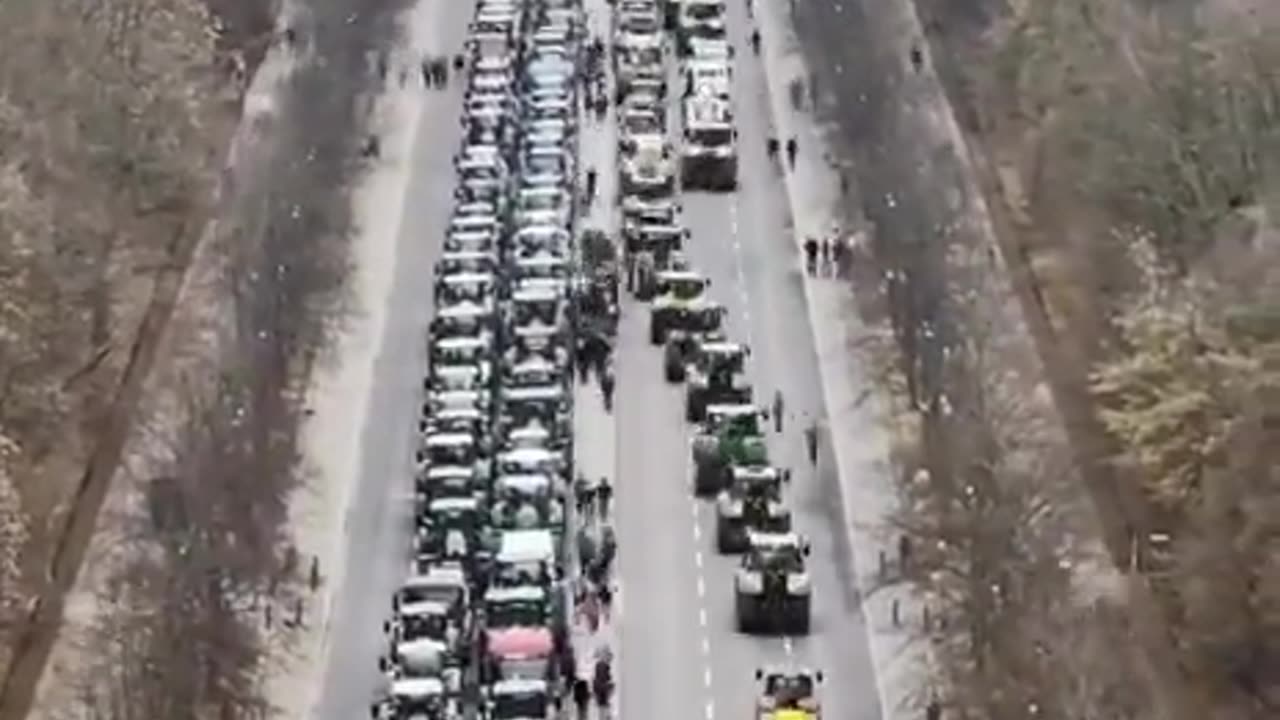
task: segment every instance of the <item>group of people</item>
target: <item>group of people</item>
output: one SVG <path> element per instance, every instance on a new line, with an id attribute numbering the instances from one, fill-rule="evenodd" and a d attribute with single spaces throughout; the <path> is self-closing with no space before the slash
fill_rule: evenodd
<path id="1" fill-rule="evenodd" d="M 605 46 L 603 40 L 597 36 L 587 48 L 586 53 L 586 59 L 582 76 L 584 108 L 594 114 L 597 122 L 602 122 L 606 115 L 608 108 L 608 86 L 605 70 Z"/>
<path id="2" fill-rule="evenodd" d="M 811 236 L 805 238 L 804 247 L 806 273 L 811 277 L 830 276 L 846 277 L 850 252 L 849 244 L 837 235 L 830 237 L 825 237 L 820 240 Z"/>
<path id="3" fill-rule="evenodd" d="M 613 347 L 609 339 L 599 332 L 584 333 L 578 340 L 575 350 L 575 363 L 578 375 L 582 382 L 589 382 L 593 370 L 599 381 L 606 411 L 612 413 L 612 406 L 615 380 L 613 365 Z"/>
<path id="4" fill-rule="evenodd" d="M 421 71 L 424 87 L 438 89 L 442 89 L 447 86 L 449 77 L 450 61 L 447 56 L 425 56 L 421 62 Z M 452 65 L 454 70 L 459 72 L 465 68 L 465 58 L 459 54 L 453 58 Z"/>
<path id="5" fill-rule="evenodd" d="M 806 448 L 806 453 L 811 465 L 816 468 L 818 459 L 818 424 L 815 418 L 804 429 L 804 433 Z M 771 409 L 775 433 L 782 433 L 784 429 L 784 399 L 781 390 L 775 390 Z"/>
<path id="6" fill-rule="evenodd" d="M 798 154 L 798 142 L 793 135 L 785 141 L 785 152 L 787 165 L 789 169 L 794 170 L 795 164 Z M 770 161 L 775 162 L 778 160 L 780 147 L 779 140 L 775 137 L 771 136 L 766 139 L 766 152 Z"/>
<path id="7" fill-rule="evenodd" d="M 579 720 L 586 720 L 590 706 L 594 702 L 602 718 L 608 715 L 615 685 L 612 666 L 613 656 L 608 637 L 602 634 L 603 626 L 610 618 L 613 601 L 613 572 L 617 551 L 617 539 L 610 520 L 610 503 L 613 490 L 606 476 L 593 483 L 581 474 L 574 481 L 574 492 L 578 517 L 577 550 L 581 575 L 574 581 L 574 623 L 587 634 L 594 651 L 589 666 L 581 663 L 571 645 L 564 661 L 565 676 L 572 679 L 570 690 Z"/>

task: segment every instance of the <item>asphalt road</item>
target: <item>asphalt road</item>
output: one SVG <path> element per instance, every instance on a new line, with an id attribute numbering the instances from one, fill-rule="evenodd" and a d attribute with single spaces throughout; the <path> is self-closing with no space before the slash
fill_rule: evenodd
<path id="1" fill-rule="evenodd" d="M 404 580 L 410 568 L 412 445 L 426 364 L 425 330 L 434 310 L 428 281 L 442 246 L 456 179 L 451 159 L 458 142 L 462 84 L 455 80 L 447 91 L 433 91 L 422 112 L 407 162 L 412 166 L 398 238 L 394 282 L 387 303 L 386 326 L 376 360 L 366 423 L 361 434 L 361 462 L 344 527 L 347 540 L 345 571 L 334 597 L 320 699 L 311 716 L 334 720 L 367 717 L 369 705 L 382 678 L 376 659 L 386 649 L 381 624 L 389 616 L 392 591 Z M 437 2 L 437 24 L 457 30 L 439 36 L 462 38 L 472 12 L 472 2 Z"/>
<path id="2" fill-rule="evenodd" d="M 761 402 L 769 403 L 775 389 L 783 391 L 787 417 L 783 434 L 772 436 L 771 452 L 780 464 L 795 469 L 789 496 L 797 530 L 812 541 L 810 567 L 815 587 L 812 635 L 794 640 L 740 636 L 733 625 L 732 574 L 737 559 L 718 556 L 713 547 L 714 510 L 711 504 L 695 500 L 689 491 L 691 430 L 683 420 L 681 389 L 662 382 L 660 352 L 646 344 L 647 308 L 631 302 L 624 310 L 618 350 L 620 569 L 625 596 L 622 624 L 622 716 L 629 718 L 680 716 L 703 712 L 705 718 L 748 716 L 756 695 L 754 668 L 776 663 L 824 670 L 829 676 L 821 698 L 830 717 L 879 720 L 881 713 L 839 508 L 834 462 L 824 431 L 818 468 L 808 466 L 802 430 L 811 420 L 826 425 L 815 351 L 779 171 L 764 155 L 770 114 L 760 60 L 750 55 L 748 21 L 741 3 L 730 2 L 730 35 L 737 45 L 734 94 L 739 134 L 741 188 L 733 194 L 685 194 L 684 219 L 693 236 L 686 249 L 693 265 L 712 279 L 712 294 L 730 308 L 729 335 L 752 346 L 749 370 Z"/>

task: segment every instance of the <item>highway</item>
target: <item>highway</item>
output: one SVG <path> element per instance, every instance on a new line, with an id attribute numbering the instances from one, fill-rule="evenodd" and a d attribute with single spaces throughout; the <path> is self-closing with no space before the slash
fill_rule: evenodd
<path id="1" fill-rule="evenodd" d="M 622 665 L 620 675 L 623 718 L 669 717 L 701 712 L 707 719 L 748 716 L 756 696 L 754 668 L 772 663 L 825 670 L 828 679 L 820 694 L 828 717 L 880 720 L 881 711 L 838 500 L 839 486 L 827 433 L 821 432 L 818 468 L 808 466 L 802 428 L 815 419 L 825 429 L 825 417 L 814 345 L 779 167 L 765 156 L 770 112 L 762 65 L 746 41 L 751 31 L 742 3 L 729 2 L 729 35 L 736 47 L 734 94 L 740 153 L 740 188 L 733 194 L 684 194 L 684 221 L 693 233 L 686 249 L 693 267 L 712 278 L 712 295 L 729 307 L 728 334 L 752 347 L 749 369 L 759 402 L 768 403 L 777 388 L 785 395 L 785 432 L 771 436 L 771 455 L 795 472 L 788 499 L 798 531 L 813 543 L 809 562 L 815 589 L 812 635 L 793 639 L 740 636 L 733 627 L 732 574 L 737 559 L 718 556 L 713 547 L 714 509 L 710 503 L 693 499 L 689 488 L 691 431 L 683 419 L 682 388 L 662 382 L 660 352 L 646 343 L 647 308 L 630 300 L 624 309 L 618 348 L 618 434 L 620 569 L 625 601 L 621 621 Z M 680 85 L 672 83 L 671 95 L 678 99 Z"/>
<path id="2" fill-rule="evenodd" d="M 411 165 L 397 239 L 392 290 L 386 301 L 386 324 L 373 367 L 373 381 L 360 442 L 360 465 L 344 524 L 345 570 L 334 593 L 321 685 L 311 717 L 329 720 L 368 718 L 370 704 L 383 678 L 376 659 L 387 647 L 381 627 L 389 613 L 391 595 L 404 579 L 409 566 L 412 519 L 412 446 L 426 366 L 426 328 L 433 313 L 430 279 L 441 249 L 456 180 L 452 157 L 458 146 L 462 85 L 457 77 L 447 90 L 434 90 L 426 100 L 406 158 L 396 158 Z M 432 38 L 454 40 L 437 52 L 458 52 L 473 10 L 472 1 L 427 0 L 434 4 Z M 418 78 L 414 67 L 407 78 L 417 85 Z"/>

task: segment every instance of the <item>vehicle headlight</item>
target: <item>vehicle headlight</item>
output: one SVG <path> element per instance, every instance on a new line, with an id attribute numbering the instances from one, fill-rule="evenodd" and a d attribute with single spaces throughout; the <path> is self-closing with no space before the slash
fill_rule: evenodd
<path id="1" fill-rule="evenodd" d="M 763 578 L 761 574 L 756 572 L 740 572 L 738 578 L 738 589 L 742 592 L 750 594 L 758 594 L 763 592 Z"/>
<path id="2" fill-rule="evenodd" d="M 811 587 L 811 581 L 808 573 L 796 573 L 788 575 L 787 582 L 787 589 L 789 593 L 796 594 L 809 594 Z"/>

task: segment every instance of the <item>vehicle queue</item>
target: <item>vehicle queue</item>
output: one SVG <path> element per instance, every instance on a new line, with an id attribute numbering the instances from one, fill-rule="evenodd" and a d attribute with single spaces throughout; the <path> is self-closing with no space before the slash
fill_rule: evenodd
<path id="1" fill-rule="evenodd" d="M 792 474 L 771 461 L 763 427 L 770 411 L 758 407 L 746 371 L 750 348 L 725 336 L 726 308 L 709 296 L 710 280 L 690 266 L 682 251 L 684 242 L 715 242 L 717 238 L 692 238 L 681 222 L 680 192 L 729 192 L 738 186 L 737 134 L 733 113 L 733 48 L 726 34 L 726 0 L 620 0 L 614 4 L 612 47 L 617 88 L 618 165 L 626 287 L 637 299 L 649 304 L 649 340 L 662 349 L 665 381 L 684 384 L 686 420 L 694 425 L 692 492 L 714 500 L 716 511 L 714 540 L 718 553 L 741 556 L 734 578 L 734 609 L 738 632 L 767 635 L 805 635 L 810 629 L 812 587 L 806 567 L 809 543 L 793 531 L 782 491 Z M 820 711 L 817 688 L 823 677 L 821 671 L 790 667 L 759 669 L 759 715 L 776 719 L 817 717 Z M 675 44 L 679 98 L 669 97 L 668 48 Z M 668 123 L 670 105 L 677 107 L 678 131 Z"/>
<path id="2" fill-rule="evenodd" d="M 573 365 L 608 353 L 617 321 L 618 285 L 649 306 L 649 340 L 662 348 L 666 381 L 685 384 L 686 419 L 695 426 L 693 492 L 716 501 L 716 546 L 722 554 L 743 554 L 734 581 L 736 626 L 746 633 L 801 634 L 809 632 L 811 591 L 805 565 L 809 545 L 792 530 L 782 491 L 791 474 L 770 462 L 762 425 L 769 413 L 757 406 L 745 372 L 750 349 L 724 335 L 725 307 L 710 298 L 708 279 L 690 267 L 681 250 L 690 237 L 681 222 L 680 190 L 729 191 L 737 186 L 737 133 L 733 126 L 732 47 L 725 35 L 724 0 L 616 0 L 609 43 L 587 43 L 579 0 L 479 0 L 471 26 L 463 72 L 466 82 L 454 206 L 432 288 L 437 311 L 427 334 L 428 358 L 412 482 L 415 524 L 413 563 L 391 601 L 391 615 L 384 625 L 387 649 L 378 662 L 388 681 L 370 708 L 374 719 L 478 717 L 505 720 L 558 717 L 570 683 L 563 659 L 572 652 L 566 580 L 573 529 Z M 598 89 L 605 50 L 613 65 L 621 226 L 616 230 L 576 230 L 579 206 L 577 139 L 582 91 L 598 113 L 606 92 Z M 759 712 L 775 718 L 816 717 L 818 672 L 792 668 L 760 669 Z M 679 60 L 679 134 L 669 124 L 669 51 L 673 38 Z"/>
<path id="3" fill-rule="evenodd" d="M 415 524 L 412 567 L 391 600 L 391 615 L 384 625 L 387 649 L 378 662 L 388 682 L 370 706 L 373 718 L 443 720 L 473 715 L 492 720 L 554 718 L 566 685 L 561 659 L 570 649 L 565 587 L 570 509 L 566 501 L 573 464 L 571 349 L 575 346 L 571 293 L 574 244 L 578 65 L 582 26 L 579 0 L 479 0 L 469 31 L 463 71 L 466 81 L 454 205 L 434 279 L 435 314 L 426 337 L 428 357 L 412 482 Z"/>

